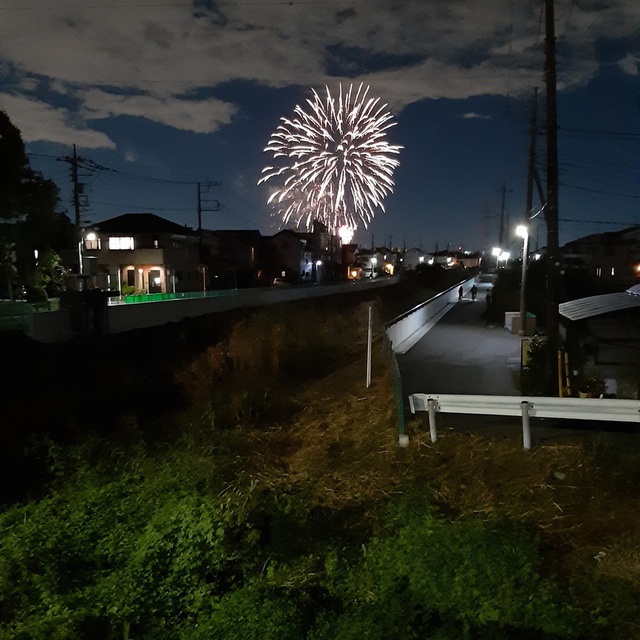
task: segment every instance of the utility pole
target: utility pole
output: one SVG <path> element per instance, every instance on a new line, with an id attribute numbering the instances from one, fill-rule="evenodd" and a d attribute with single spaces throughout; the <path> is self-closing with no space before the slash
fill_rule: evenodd
<path id="1" fill-rule="evenodd" d="M 220 205 L 219 201 L 211 198 L 203 199 L 203 194 L 206 190 L 207 194 L 210 188 L 216 186 L 221 186 L 222 182 L 197 182 L 197 213 L 198 231 L 201 236 L 202 234 L 202 212 L 216 212 L 220 210 Z"/>
<path id="2" fill-rule="evenodd" d="M 80 200 L 78 174 L 78 160 L 77 155 L 76 146 L 74 143 L 73 148 L 73 155 L 71 161 L 72 178 L 73 188 L 73 202 L 75 218 L 76 231 L 78 238 L 79 275 L 82 277 L 84 274 L 84 248 L 81 228 L 80 211 Z"/>
<path id="3" fill-rule="evenodd" d="M 78 175 L 78 160 L 76 146 L 74 143 L 73 148 L 73 154 L 70 160 L 72 176 L 73 190 L 73 200 L 75 219 L 75 225 L 79 231 L 81 225 L 80 214 L 80 199 Z"/>
<path id="4" fill-rule="evenodd" d="M 99 170 L 103 168 L 77 155 L 76 145 L 74 143 L 72 155 L 59 158 L 58 160 L 63 161 L 69 164 L 71 168 L 72 192 L 72 201 L 74 213 L 74 222 L 76 230 L 78 245 L 79 275 L 84 276 L 84 244 L 82 234 L 82 208 L 87 205 L 80 198 L 86 199 L 83 195 L 83 189 L 84 185 L 79 181 L 79 167 L 80 165 L 91 170 Z"/>
<path id="5" fill-rule="evenodd" d="M 199 255 L 200 262 L 203 262 L 204 255 L 203 246 L 202 213 L 205 212 L 216 212 L 220 210 L 220 204 L 218 200 L 209 198 L 205 199 L 203 197 L 204 192 L 208 193 L 210 188 L 214 186 L 221 186 L 222 182 L 197 182 L 197 217 L 198 229 Z"/>
<path id="6" fill-rule="evenodd" d="M 505 199 L 507 190 L 504 182 L 502 186 L 498 191 L 501 195 L 500 225 L 498 246 L 502 249 L 504 249 L 503 243 L 504 237 L 504 227 L 505 205 Z"/>
<path id="7" fill-rule="evenodd" d="M 537 86 L 534 91 L 531 120 L 528 164 L 526 198 L 525 211 L 523 223 L 525 228 L 525 233 L 523 237 L 522 271 L 520 289 L 520 333 L 526 336 L 526 285 L 527 265 L 529 242 L 531 235 L 531 231 L 530 227 L 533 195 L 533 188 L 536 148 L 537 120 Z"/>
<path id="8" fill-rule="evenodd" d="M 558 166 L 557 133 L 557 98 L 556 75 L 554 0 L 545 0 L 545 63 L 547 144 L 546 149 L 547 191 L 547 205 L 545 209 L 545 218 L 547 229 L 547 296 L 546 319 L 547 350 L 545 384 L 548 395 L 558 396 L 558 380 L 559 314 L 559 276 L 560 264 L 558 230 Z"/>
<path id="9" fill-rule="evenodd" d="M 536 150 L 537 124 L 537 94 L 538 90 L 536 86 L 534 92 L 531 117 L 529 150 L 526 194 L 525 217 L 525 224 L 529 223 L 533 205 L 533 187 L 535 166 Z"/>

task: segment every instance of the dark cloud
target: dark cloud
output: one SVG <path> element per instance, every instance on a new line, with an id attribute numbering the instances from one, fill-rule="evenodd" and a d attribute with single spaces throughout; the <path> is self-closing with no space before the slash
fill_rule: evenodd
<path id="1" fill-rule="evenodd" d="M 220 10 L 217 5 L 213 0 L 193 0 L 193 16 L 200 19 L 205 18 L 211 21 L 212 24 L 220 26 L 224 26 L 228 24 L 228 19 Z"/>
<path id="2" fill-rule="evenodd" d="M 356 47 L 351 47 L 338 44 L 327 47 L 325 67 L 328 75 L 353 77 L 373 72 L 382 72 L 416 64 L 424 60 L 422 55 L 396 55 L 371 51 Z"/>

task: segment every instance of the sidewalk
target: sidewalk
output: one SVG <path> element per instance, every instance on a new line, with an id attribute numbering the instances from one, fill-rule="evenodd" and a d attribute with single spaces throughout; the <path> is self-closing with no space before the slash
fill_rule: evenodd
<path id="1" fill-rule="evenodd" d="M 487 284 L 478 284 L 478 298 L 474 303 L 468 293 L 424 336 L 406 354 L 396 354 L 402 380 L 402 391 L 405 401 L 411 393 L 520 396 L 520 364 L 521 336 L 511 334 L 503 326 L 489 325 L 485 322 Z M 533 442 L 562 442 L 577 438 L 582 441 L 586 438 L 613 439 L 637 447 L 640 437 L 635 424 L 559 420 L 536 418 L 531 421 Z M 521 418 L 455 414 L 438 414 L 438 430 L 443 433 L 450 429 L 500 438 L 521 438 Z M 425 421 L 426 414 L 420 414 Z"/>
<path id="2" fill-rule="evenodd" d="M 520 395 L 520 361 L 521 337 L 510 333 L 501 326 L 486 324 L 486 293 L 488 285 L 479 283 L 477 299 L 474 303 L 468 293 L 415 345 L 407 353 L 396 355 L 402 378 L 404 396 L 414 393 L 435 393 L 485 395 Z"/>

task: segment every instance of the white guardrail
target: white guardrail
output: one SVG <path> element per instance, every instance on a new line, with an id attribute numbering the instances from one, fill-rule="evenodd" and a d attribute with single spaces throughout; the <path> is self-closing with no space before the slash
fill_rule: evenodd
<path id="1" fill-rule="evenodd" d="M 458 300 L 458 290 L 461 285 L 464 292 L 468 292 L 477 279 L 473 278 L 459 282 L 452 287 L 440 293 L 394 319 L 387 324 L 386 332 L 395 353 L 405 353 L 416 343 L 451 309 Z"/>
<path id="2" fill-rule="evenodd" d="M 428 412 L 431 441 L 435 442 L 437 438 L 436 412 L 447 413 L 522 417 L 523 445 L 525 449 L 531 449 L 530 417 L 600 421 L 636 422 L 640 424 L 640 401 L 623 399 L 535 397 L 444 394 L 428 394 L 419 393 L 409 395 L 409 403 L 412 413 L 421 412 Z"/>

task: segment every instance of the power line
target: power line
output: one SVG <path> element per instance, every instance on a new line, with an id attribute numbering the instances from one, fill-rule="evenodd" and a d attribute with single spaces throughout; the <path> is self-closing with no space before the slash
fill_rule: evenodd
<path id="1" fill-rule="evenodd" d="M 184 207 L 180 208 L 174 207 L 165 207 L 145 206 L 143 207 L 139 206 L 120 203 L 114 203 L 102 202 L 95 200 L 92 201 L 95 203 L 103 206 L 114 207 L 124 209 L 133 209 L 141 211 L 172 211 L 176 212 L 185 211 L 192 211 L 195 209 L 192 207 Z"/>
<path id="2" fill-rule="evenodd" d="M 575 189 L 599 194 L 631 199 L 640 200 L 640 195 L 623 194 L 623 193 L 600 190 L 574 185 L 563 182 L 561 182 L 560 186 L 567 188 Z"/>
<path id="3" fill-rule="evenodd" d="M 629 227 L 635 227 L 640 226 L 640 223 L 636 222 L 614 221 L 590 220 L 574 219 L 566 218 L 562 218 L 559 220 L 563 222 L 576 223 L 592 224 L 607 225 L 611 225 Z"/>
<path id="4" fill-rule="evenodd" d="M 557 130 L 561 131 L 582 132 L 607 135 L 626 136 L 640 138 L 640 133 L 634 132 L 629 132 L 606 130 L 595 129 L 589 128 L 579 128 L 559 126 Z"/>

